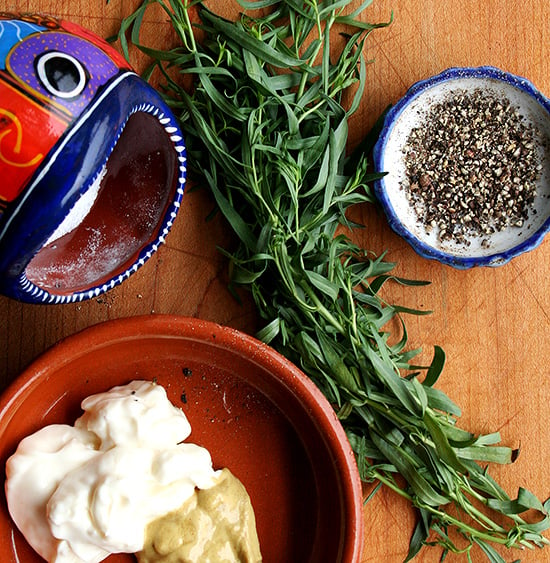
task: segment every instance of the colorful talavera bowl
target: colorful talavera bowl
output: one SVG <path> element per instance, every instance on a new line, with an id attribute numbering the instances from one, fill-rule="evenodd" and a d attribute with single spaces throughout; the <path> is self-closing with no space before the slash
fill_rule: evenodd
<path id="1" fill-rule="evenodd" d="M 529 80 L 490 66 L 468 68 L 450 68 L 439 74 L 414 84 L 386 115 L 382 131 L 373 152 L 376 170 L 385 175 L 375 184 L 375 192 L 393 230 L 404 238 L 421 256 L 461 269 L 477 266 L 498 266 L 525 252 L 537 247 L 550 229 L 550 102 Z M 522 220 L 493 232 L 468 234 L 461 240 L 440 237 L 437 225 L 429 225 L 420 220 L 415 207 L 416 203 L 407 194 L 409 179 L 407 175 L 406 146 L 412 132 L 423 127 L 432 108 L 443 102 L 450 103 L 450 111 L 458 112 L 460 108 L 454 107 L 453 97 L 456 93 L 470 95 L 475 92 L 503 102 L 516 111 L 525 125 L 535 131 L 534 141 L 538 173 L 536 181 L 536 193 L 526 207 Z M 456 152 L 437 162 L 450 169 L 462 167 L 466 159 Z M 491 168 L 497 176 L 502 163 L 501 156 L 508 148 L 495 142 L 495 157 Z M 449 208 L 445 219 L 452 220 L 454 216 L 458 217 L 468 203 L 465 198 Z M 468 157 L 475 177 L 481 167 L 476 164 L 476 148 L 474 147 Z M 472 135 L 472 128 L 465 127 L 456 133 L 460 136 Z M 442 192 L 447 188 L 444 182 L 439 182 L 436 189 Z M 434 153 L 426 150 L 425 159 L 430 159 Z M 494 204 L 486 202 L 491 210 Z"/>
<path id="2" fill-rule="evenodd" d="M 47 303 L 74 302 L 94 297 L 114 287 L 133 273 L 158 249 L 171 227 L 179 209 L 186 177 L 185 145 L 176 120 L 158 93 L 135 73 L 113 47 L 91 33 L 69 22 L 47 17 L 0 14 L 0 292 L 21 301 Z"/>

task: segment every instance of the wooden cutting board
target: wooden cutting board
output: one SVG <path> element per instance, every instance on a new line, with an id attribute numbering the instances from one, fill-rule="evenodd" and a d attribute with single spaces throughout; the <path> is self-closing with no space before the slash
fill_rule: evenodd
<path id="1" fill-rule="evenodd" d="M 352 236 L 364 246 L 379 253 L 387 249 L 387 258 L 397 263 L 395 272 L 401 276 L 432 281 L 430 286 L 415 289 L 393 286 L 385 291 L 389 300 L 408 306 L 434 311 L 430 316 L 407 318 L 411 347 L 422 346 L 428 356 L 436 343 L 444 348 L 449 360 L 438 385 L 463 408 L 461 426 L 475 432 L 500 431 L 505 444 L 521 448 L 520 458 L 511 466 L 492 468 L 492 473 L 512 496 L 521 485 L 545 500 L 550 494 L 550 427 L 547 416 L 550 399 L 550 367 L 546 355 L 550 349 L 550 242 L 502 267 L 458 271 L 421 258 L 389 229 L 383 217 L 370 207 L 354 209 L 354 218 L 368 227 Z M 368 85 L 361 110 L 352 120 L 351 141 L 356 144 L 387 105 L 397 100 L 412 83 L 452 66 L 494 65 L 528 78 L 544 93 L 550 96 L 550 3 L 546 0 L 445 0 L 375 0 L 364 16 L 371 21 L 389 21 L 393 9 L 394 21 L 389 28 L 376 31 L 368 41 Z M 4 388 L 31 360 L 62 338 L 103 320 L 155 312 L 193 316 L 211 320 L 253 333 L 258 325 L 251 302 L 245 298 L 244 305 L 237 304 L 226 289 L 226 263 L 215 247 L 226 244 L 232 236 L 221 219 L 205 225 L 205 218 L 214 204 L 205 190 L 186 194 L 183 209 L 165 246 L 136 274 L 112 292 L 88 302 L 59 306 L 26 305 L 0 296 L 0 388 Z M 404 559 L 415 516 L 406 503 L 389 491 L 381 491 L 365 508 L 366 533 L 363 563 L 398 563 Z M 116 32 L 119 20 L 137 5 L 136 0 L 112 0 L 108 5 L 102 0 L 4 0 L 1 10 L 47 13 L 69 19 L 106 37 Z M 169 27 L 162 17 L 147 24 L 145 33 L 158 44 L 170 40 Z M 528 553 L 506 553 L 506 561 L 550 562 L 550 549 Z M 237 12 L 233 1 L 210 1 L 209 7 L 230 16 Z M 435 549 L 425 549 L 416 561 L 436 562 L 441 554 Z M 466 560 L 450 555 L 446 562 Z"/>

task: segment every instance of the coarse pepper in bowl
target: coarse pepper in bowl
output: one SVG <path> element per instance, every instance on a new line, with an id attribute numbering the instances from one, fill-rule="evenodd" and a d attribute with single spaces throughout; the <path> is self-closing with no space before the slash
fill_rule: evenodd
<path id="1" fill-rule="evenodd" d="M 375 170 L 385 174 L 376 182 L 375 192 L 393 230 L 403 237 L 420 255 L 460 269 L 478 266 L 498 266 L 539 245 L 550 228 L 550 101 L 526 79 L 489 66 L 470 68 L 451 68 L 433 77 L 414 84 L 386 115 L 382 131 L 374 149 Z"/>

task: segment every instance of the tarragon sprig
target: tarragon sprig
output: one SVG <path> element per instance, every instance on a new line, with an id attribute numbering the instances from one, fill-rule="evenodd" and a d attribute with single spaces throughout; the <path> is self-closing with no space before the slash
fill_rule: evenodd
<path id="1" fill-rule="evenodd" d="M 436 345 L 432 364 L 425 369 L 412 363 L 419 350 L 408 350 L 404 315 L 424 313 L 384 302 L 380 292 L 388 281 L 414 286 L 422 283 L 398 278 L 391 273 L 395 265 L 356 245 L 339 228 L 352 227 L 345 214 L 352 205 L 374 203 L 370 184 L 377 176 L 369 171 L 368 153 L 377 134 L 375 129 L 354 154 L 348 155 L 348 120 L 362 100 L 368 83 L 362 48 L 372 31 L 387 24 L 368 24 L 361 18 L 369 0 L 350 12 L 351 0 L 262 0 L 240 3 L 251 11 L 230 22 L 207 9 L 201 2 L 146 0 L 122 22 L 119 40 L 127 57 L 129 40 L 153 59 L 146 76 L 153 76 L 182 123 L 195 180 L 209 186 L 219 207 L 241 242 L 235 251 L 222 250 L 228 258 L 233 284 L 249 287 L 264 325 L 258 335 L 302 368 L 313 379 L 337 411 L 356 455 L 362 479 L 385 485 L 410 501 L 420 514 L 407 559 L 412 559 L 424 545 L 439 545 L 446 552 L 463 553 L 470 562 L 476 546 L 493 562 L 505 561 L 495 546 L 519 549 L 541 547 L 549 542 L 541 533 L 549 527 L 549 501 L 544 504 L 522 487 L 514 500 L 487 474 L 488 463 L 511 463 L 518 453 L 499 444 L 499 433 L 479 436 L 459 428 L 460 408 L 434 385 L 444 365 L 444 351 Z M 167 52 L 141 44 L 139 32 L 146 11 L 154 3 L 163 7 L 180 42 Z M 536 523 L 529 523 L 519 515 L 529 509 L 541 514 Z M 403 332 L 397 340 L 387 330 L 398 319 Z M 183 87 L 182 75 L 193 75 L 193 89 Z M 198 6 L 200 22 L 192 26 L 191 7 Z M 349 107 L 344 107 L 344 94 L 355 88 Z"/>

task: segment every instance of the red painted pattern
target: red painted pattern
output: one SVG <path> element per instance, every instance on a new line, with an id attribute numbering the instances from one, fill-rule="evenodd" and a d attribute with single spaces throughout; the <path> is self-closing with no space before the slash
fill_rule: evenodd
<path id="1" fill-rule="evenodd" d="M 45 108 L 35 102 L 5 81 L 0 78 L 0 201 L 7 202 L 13 201 L 23 190 L 35 171 L 56 142 L 67 128 L 67 123 Z"/>

